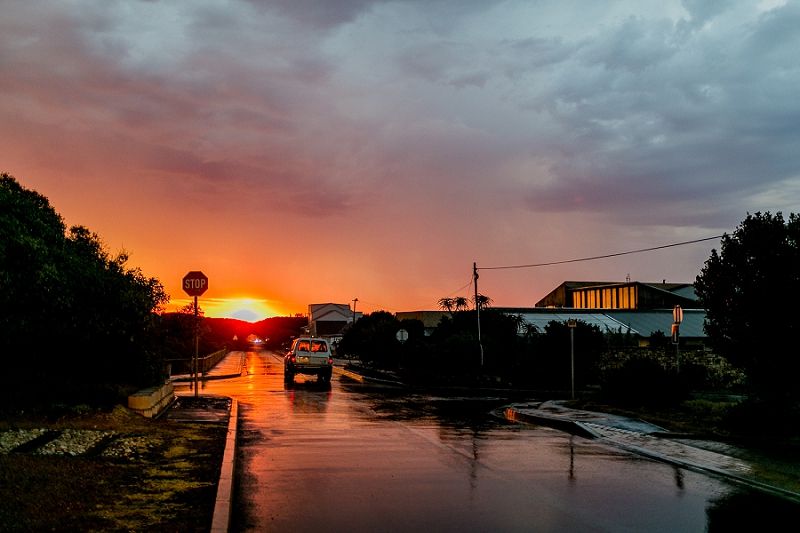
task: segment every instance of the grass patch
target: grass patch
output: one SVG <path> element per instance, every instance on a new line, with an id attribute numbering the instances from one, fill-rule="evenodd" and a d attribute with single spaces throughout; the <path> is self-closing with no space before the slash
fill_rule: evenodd
<path id="1" fill-rule="evenodd" d="M 737 404 L 729 402 L 718 402 L 706 400 L 686 400 L 670 406 L 662 406 L 658 407 L 648 406 L 615 405 L 591 398 L 581 398 L 564 403 L 568 407 L 593 411 L 604 412 L 639 419 L 659 426 L 671 432 L 680 433 L 687 433 L 709 438 L 727 438 L 731 436 L 731 432 L 728 422 L 730 410 Z"/>
<path id="2" fill-rule="evenodd" d="M 38 415 L 25 418 L 24 413 L 0 421 L 0 429 L 23 429 L 36 427 L 111 430 L 144 437 L 150 445 L 145 451 L 132 457 L 60 457 L 16 454 L 0 455 L 0 521 L 3 531 L 125 531 L 173 532 L 209 531 L 227 428 L 225 424 L 191 423 L 147 420 L 119 406 L 108 413 L 82 413 L 52 420 Z"/>

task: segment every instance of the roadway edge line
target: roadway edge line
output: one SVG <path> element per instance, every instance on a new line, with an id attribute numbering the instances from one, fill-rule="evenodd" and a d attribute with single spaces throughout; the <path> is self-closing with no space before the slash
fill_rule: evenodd
<path id="1" fill-rule="evenodd" d="M 225 448 L 223 456 L 216 499 L 210 533 L 227 533 L 229 529 L 232 509 L 234 481 L 238 420 L 238 400 L 232 399 L 231 409 L 229 418 Z"/>
<path id="2" fill-rule="evenodd" d="M 339 367 L 333 366 L 332 370 L 337 373 L 345 376 L 349 378 L 360 382 L 364 382 L 364 377 L 360 375 L 350 371 Z"/>

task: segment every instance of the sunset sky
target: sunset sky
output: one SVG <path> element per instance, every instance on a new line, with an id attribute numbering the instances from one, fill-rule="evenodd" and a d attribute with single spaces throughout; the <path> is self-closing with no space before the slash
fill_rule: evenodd
<path id="1" fill-rule="evenodd" d="M 682 1 L 300 0 L 70 1 L 0 0 L 0 169 L 47 197 L 69 225 L 80 224 L 99 234 L 112 252 L 125 249 L 146 275 L 159 278 L 172 297 L 172 308 L 188 303 L 179 282 L 189 270 L 201 270 L 209 277 L 210 289 L 200 300 L 209 315 L 251 319 L 306 311 L 308 303 L 358 301 L 358 311 L 435 309 L 439 297 L 468 294 L 473 262 L 482 267 L 548 262 L 626 251 L 730 233 L 749 211 L 800 212 L 800 1 L 686 0 Z M 717 240 L 668 250 L 555 267 L 481 271 L 480 290 L 502 306 L 530 306 L 564 280 L 693 281 Z"/>

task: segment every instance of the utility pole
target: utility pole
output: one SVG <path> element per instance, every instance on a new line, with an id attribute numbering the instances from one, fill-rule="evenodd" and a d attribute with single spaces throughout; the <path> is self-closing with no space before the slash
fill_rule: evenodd
<path id="1" fill-rule="evenodd" d="M 358 301 L 358 297 L 353 300 L 353 326 L 354 326 L 356 319 L 356 305 Z"/>
<path id="2" fill-rule="evenodd" d="M 484 353 L 482 345 L 481 337 L 480 318 L 480 303 L 478 297 L 478 277 L 479 277 L 477 269 L 476 262 L 474 262 L 473 265 L 474 291 L 475 305 L 477 316 L 477 323 L 478 341 L 480 349 L 480 363 L 482 367 L 484 364 Z"/>

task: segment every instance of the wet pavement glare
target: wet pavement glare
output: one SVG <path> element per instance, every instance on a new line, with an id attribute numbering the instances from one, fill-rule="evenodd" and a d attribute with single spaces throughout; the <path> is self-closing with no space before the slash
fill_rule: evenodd
<path id="1" fill-rule="evenodd" d="M 248 352 L 245 377 L 207 382 L 200 393 L 230 396 L 239 400 L 240 416 L 235 497 L 232 531 L 337 531 L 402 532 L 541 531 L 545 532 L 620 531 L 674 532 L 747 530 L 750 520 L 762 529 L 772 521 L 779 525 L 784 517 L 796 517 L 800 506 L 747 491 L 725 481 L 650 460 L 553 429 L 508 422 L 499 415 L 499 408 L 520 398 L 441 393 L 423 394 L 386 386 L 365 385 L 334 374 L 331 384 L 318 383 L 313 377 L 298 376 L 294 384 L 284 384 L 281 358 L 264 351 Z M 178 393 L 188 393 L 183 384 Z"/>

